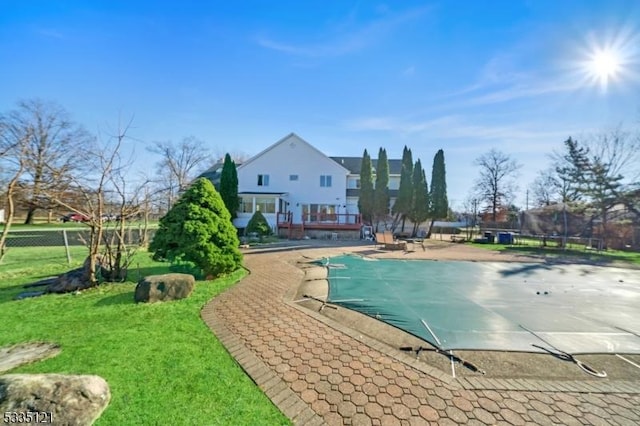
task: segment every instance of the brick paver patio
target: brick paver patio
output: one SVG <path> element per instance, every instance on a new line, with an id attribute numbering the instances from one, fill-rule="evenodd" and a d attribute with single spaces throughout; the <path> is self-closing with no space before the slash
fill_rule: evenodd
<path id="1" fill-rule="evenodd" d="M 303 278 L 303 272 L 293 265 L 302 253 L 293 251 L 245 255 L 245 262 L 251 273 L 241 282 L 206 305 L 201 316 L 237 361 L 272 400 L 295 424 L 364 425 L 479 424 L 556 424 L 571 425 L 593 424 L 640 425 L 640 383 L 606 381 L 564 382 L 524 380 L 455 379 L 367 338 L 360 338 L 343 327 L 297 307 L 287 300 Z"/>

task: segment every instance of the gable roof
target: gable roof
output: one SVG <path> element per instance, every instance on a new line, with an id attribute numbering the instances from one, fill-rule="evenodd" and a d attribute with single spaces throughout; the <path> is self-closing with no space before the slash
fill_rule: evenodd
<path id="1" fill-rule="evenodd" d="M 362 157 L 329 157 L 340 165 L 346 168 L 350 171 L 350 174 L 354 174 L 359 175 L 361 171 Z M 389 169 L 389 175 L 400 175 L 402 168 L 402 159 L 388 159 Z M 371 159 L 374 170 L 377 169 L 377 159 Z"/>
<path id="2" fill-rule="evenodd" d="M 330 159 L 326 155 L 308 142 L 296 134 L 292 132 L 267 148 L 249 159 L 240 165 L 237 169 L 240 169 L 256 160 L 258 158 L 262 156 L 266 153 L 272 150 L 278 146 L 286 142 L 293 137 L 297 139 L 308 147 L 327 159 Z M 339 163 L 337 164 L 344 169 L 345 173 L 350 172 L 350 170 L 343 165 Z"/>

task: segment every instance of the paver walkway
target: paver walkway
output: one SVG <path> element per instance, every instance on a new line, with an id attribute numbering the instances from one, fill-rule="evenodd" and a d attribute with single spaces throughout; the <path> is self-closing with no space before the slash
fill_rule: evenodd
<path id="1" fill-rule="evenodd" d="M 474 386 L 473 380 L 458 381 L 394 356 L 384 346 L 352 337 L 288 303 L 285 299 L 303 278 L 303 272 L 293 265 L 293 261 L 300 258 L 300 252 L 247 254 L 244 261 L 251 272 L 244 280 L 206 305 L 201 314 L 204 320 L 245 370 L 283 412 L 296 424 L 364 425 L 479 424 L 557 424 L 572 425 L 593 424 L 640 425 L 640 386 L 609 383 L 602 387 L 568 383 L 548 385 L 544 382 L 524 381 L 485 381 L 482 386 Z M 601 391 L 609 386 L 610 392 Z"/>

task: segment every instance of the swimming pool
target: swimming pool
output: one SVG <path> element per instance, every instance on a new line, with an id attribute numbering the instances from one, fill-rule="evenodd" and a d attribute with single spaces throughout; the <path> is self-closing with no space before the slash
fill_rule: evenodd
<path id="1" fill-rule="evenodd" d="M 374 259 L 351 255 L 345 255 L 324 260 L 329 270 L 329 302 L 360 312 L 395 326 L 442 349 L 542 352 L 549 346 L 568 353 L 640 353 L 640 271 L 635 270 L 584 265 L 554 265 L 535 263 L 516 263 Z"/>

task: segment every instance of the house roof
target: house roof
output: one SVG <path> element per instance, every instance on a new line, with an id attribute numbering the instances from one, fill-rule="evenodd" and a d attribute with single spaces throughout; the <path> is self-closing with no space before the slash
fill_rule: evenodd
<path id="1" fill-rule="evenodd" d="M 305 144 L 310 148 L 315 151 L 319 154 L 328 159 L 326 155 L 308 142 L 296 134 L 292 132 L 286 136 L 270 146 L 261 152 L 251 158 L 238 167 L 239 169 L 249 164 L 255 160 L 276 147 L 281 144 L 286 142 L 291 138 L 297 138 L 301 142 Z M 338 163 L 344 170 L 345 172 L 349 172 L 349 169 L 342 164 Z"/>
<path id="2" fill-rule="evenodd" d="M 243 192 L 239 192 L 238 195 L 280 195 L 280 196 L 289 194 L 287 193 L 289 192 L 262 192 L 250 191 L 247 191 Z"/>
<path id="3" fill-rule="evenodd" d="M 350 174 L 354 174 L 359 175 L 361 171 L 362 157 L 328 157 L 336 162 L 350 171 Z M 388 159 L 389 169 L 389 175 L 400 175 L 402 167 L 402 159 Z M 377 169 L 377 159 L 372 159 L 372 164 L 374 169 Z"/>
<path id="4" fill-rule="evenodd" d="M 222 167 L 223 167 L 223 161 L 219 161 L 198 176 L 199 178 L 202 177 L 209 179 L 215 186 L 220 183 Z"/>
<path id="5" fill-rule="evenodd" d="M 360 193 L 360 189 L 353 189 L 349 188 L 346 192 L 346 196 L 349 197 L 359 197 Z M 398 196 L 399 190 L 395 189 L 389 189 L 389 196 L 392 198 L 397 198 Z"/>

